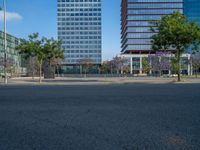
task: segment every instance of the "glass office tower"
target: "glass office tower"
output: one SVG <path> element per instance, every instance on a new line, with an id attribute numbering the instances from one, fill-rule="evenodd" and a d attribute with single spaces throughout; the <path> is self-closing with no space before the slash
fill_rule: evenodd
<path id="1" fill-rule="evenodd" d="M 198 22 L 199 26 L 200 24 L 200 0 L 184 0 L 184 14 L 192 21 Z"/>
<path id="2" fill-rule="evenodd" d="M 22 68 L 22 64 L 21 57 L 18 52 L 17 52 L 15 48 L 19 45 L 20 41 L 19 39 L 9 34 L 7 34 L 7 65 L 9 76 L 12 73 L 16 75 L 17 74 L 23 73 L 24 70 L 26 70 Z M 4 75 L 4 44 L 4 32 L 0 31 L 0 76 Z"/>
<path id="3" fill-rule="evenodd" d="M 57 7 L 58 7 L 57 12 L 58 22 L 58 39 L 62 41 L 62 48 L 64 51 L 65 56 L 65 60 L 63 63 L 64 65 L 71 66 L 79 64 L 80 60 L 86 59 L 91 60 L 92 63 L 97 65 L 101 64 L 102 58 L 101 59 L 102 55 L 101 56 L 102 51 L 101 38 L 101 0 L 58 0 Z"/>
<path id="4" fill-rule="evenodd" d="M 121 34 L 122 53 L 127 54 L 138 54 L 148 53 L 152 52 L 151 47 L 151 38 L 154 33 L 151 32 L 150 27 L 153 25 L 149 23 L 152 21 L 160 20 L 163 15 L 169 15 L 176 11 L 183 13 L 183 0 L 122 0 L 121 7 Z"/>

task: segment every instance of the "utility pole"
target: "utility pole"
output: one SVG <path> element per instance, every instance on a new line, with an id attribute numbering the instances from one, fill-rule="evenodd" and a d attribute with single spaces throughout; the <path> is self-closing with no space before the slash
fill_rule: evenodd
<path id="1" fill-rule="evenodd" d="M 4 0 L 4 83 L 7 84 L 8 83 L 7 68 L 7 41 L 6 26 L 6 0 Z"/>

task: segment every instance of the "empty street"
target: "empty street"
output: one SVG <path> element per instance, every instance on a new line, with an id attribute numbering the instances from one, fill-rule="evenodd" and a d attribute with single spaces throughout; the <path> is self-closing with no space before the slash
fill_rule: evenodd
<path id="1" fill-rule="evenodd" d="M 0 86 L 0 150 L 198 150 L 200 147 L 200 84 L 110 84 L 106 85 L 41 85 L 29 86 L 24 85 L 18 86 L 12 85 L 4 86 Z"/>

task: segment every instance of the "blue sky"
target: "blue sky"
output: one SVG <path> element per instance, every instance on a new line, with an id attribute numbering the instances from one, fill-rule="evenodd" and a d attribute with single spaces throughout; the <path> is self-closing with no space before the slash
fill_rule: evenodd
<path id="1" fill-rule="evenodd" d="M 8 17 L 9 19 L 7 29 L 9 33 L 17 37 L 26 38 L 30 34 L 35 32 L 39 32 L 41 36 L 52 37 L 57 38 L 56 11 L 57 0 L 7 0 L 7 5 Z M 102 24 L 103 40 L 102 42 L 103 46 L 103 60 L 110 59 L 120 53 L 120 0 L 102 0 L 103 5 L 102 8 L 102 20 L 103 26 Z M 0 14 L 0 29 L 3 30 L 2 14 Z M 2 5 L 4 0 L 0 0 Z"/>

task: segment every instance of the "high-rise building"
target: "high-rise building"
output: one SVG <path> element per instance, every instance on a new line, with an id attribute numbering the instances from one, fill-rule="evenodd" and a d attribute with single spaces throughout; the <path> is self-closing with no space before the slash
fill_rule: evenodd
<path id="1" fill-rule="evenodd" d="M 17 51 L 14 49 L 19 45 L 20 41 L 19 39 L 9 34 L 7 34 L 7 73 L 8 71 L 9 75 L 14 74 L 21 74 L 25 70 L 22 68 L 21 57 Z M 4 74 L 4 43 L 4 32 L 0 31 L 0 76 L 3 76 Z"/>
<path id="2" fill-rule="evenodd" d="M 122 53 L 133 53 L 131 54 L 137 53 L 135 54 L 142 53 L 147 53 L 152 52 L 151 47 L 151 38 L 154 33 L 149 29 L 153 25 L 149 22 L 159 20 L 163 15 L 167 15 L 171 14 L 176 11 L 183 13 L 183 0 L 122 0 L 121 7 L 121 18 L 122 42 L 121 40 L 122 46 Z"/>
<path id="3" fill-rule="evenodd" d="M 91 63 L 97 65 L 101 64 L 102 58 L 102 54 L 101 25 L 101 0 L 58 0 L 57 7 L 58 7 L 57 11 L 58 39 L 62 41 L 62 49 L 64 50 L 65 58 L 63 65 L 68 67 L 78 66 L 81 60 L 88 59 L 86 60 L 91 60 Z"/>
<path id="4" fill-rule="evenodd" d="M 185 15 L 186 15 L 193 20 L 198 20 L 197 9 L 198 5 L 193 8 L 189 8 L 196 4 L 197 0 L 141 0 L 122 0 L 121 5 L 121 42 L 122 48 L 121 52 L 123 57 L 130 58 L 130 73 L 139 74 L 144 74 L 143 65 L 143 61 L 150 55 L 154 55 L 156 52 L 152 50 L 151 38 L 155 33 L 151 31 L 151 27 L 155 25 L 152 22 L 162 19 L 160 18 L 165 15 L 169 15 L 177 11 L 183 13 L 183 8 L 185 8 Z M 189 74 L 191 73 L 191 69 L 189 65 L 183 65 L 185 66 L 181 69 Z M 183 60 L 189 59 L 190 55 L 189 54 L 185 54 L 181 56 Z M 171 70 L 161 70 L 170 75 Z M 152 70 L 150 70 L 149 74 L 152 74 Z M 186 2 L 185 7 L 183 6 Z"/>
<path id="5" fill-rule="evenodd" d="M 198 23 L 198 24 L 200 28 L 200 9 L 199 11 L 200 5 L 200 0 L 184 0 L 184 15 L 190 20 L 188 21 L 193 21 Z M 191 47 L 190 49 L 189 47 L 187 50 L 188 53 L 191 53 L 192 51 Z"/>
<path id="6" fill-rule="evenodd" d="M 200 24 L 200 9 L 199 11 L 200 7 L 200 0 L 184 0 L 184 15 L 189 18 L 189 20 L 193 21 L 198 22 L 199 26 Z"/>

